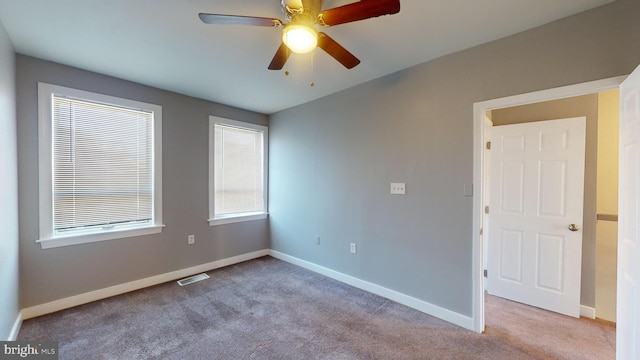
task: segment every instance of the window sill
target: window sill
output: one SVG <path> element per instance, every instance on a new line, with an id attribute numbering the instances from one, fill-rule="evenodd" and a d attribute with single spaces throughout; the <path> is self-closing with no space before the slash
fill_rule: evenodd
<path id="1" fill-rule="evenodd" d="M 60 247 L 109 240 L 119 239 L 131 237 L 147 235 L 161 233 L 165 225 L 153 225 L 148 227 L 133 229 L 124 229 L 91 234 L 77 234 L 69 236 L 61 236 L 50 238 L 43 238 L 36 241 L 43 249 Z"/>
<path id="2" fill-rule="evenodd" d="M 232 215 L 217 217 L 208 220 L 210 226 L 214 226 L 226 224 L 242 222 L 260 220 L 268 218 L 268 213 L 261 212 L 259 213 L 250 213 L 244 214 Z"/>

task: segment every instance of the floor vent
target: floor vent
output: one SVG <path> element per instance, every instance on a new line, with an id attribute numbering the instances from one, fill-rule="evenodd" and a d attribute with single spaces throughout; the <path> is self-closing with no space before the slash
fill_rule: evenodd
<path id="1" fill-rule="evenodd" d="M 196 275 L 183 279 L 177 281 L 177 282 L 180 286 L 184 286 L 193 283 L 210 278 L 207 274 L 203 273 L 201 274 Z"/>

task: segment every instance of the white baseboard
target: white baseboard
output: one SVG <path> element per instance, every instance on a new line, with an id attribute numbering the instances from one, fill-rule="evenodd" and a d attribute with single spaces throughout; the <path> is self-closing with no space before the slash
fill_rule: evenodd
<path id="1" fill-rule="evenodd" d="M 266 249 L 258 251 L 199 265 L 192 267 L 150 277 L 85 293 L 22 309 L 21 316 L 24 320 L 88 303 L 155 285 L 189 276 L 242 262 L 269 255 L 270 251 Z"/>
<path id="2" fill-rule="evenodd" d="M 14 341 L 16 340 L 22 324 L 22 315 L 20 311 L 17 315 L 17 316 L 8 338 L 7 341 Z"/>
<path id="3" fill-rule="evenodd" d="M 591 319 L 595 319 L 596 317 L 596 309 L 591 307 L 583 306 L 585 305 L 580 305 L 580 315 L 581 317 L 585 317 Z"/>
<path id="4" fill-rule="evenodd" d="M 473 319 L 469 317 L 390 289 L 354 277 L 274 250 L 266 249 L 187 268 L 89 292 L 22 309 L 18 315 L 11 330 L 8 341 L 15 341 L 21 327 L 22 321 L 32 318 L 114 296 L 185 277 L 269 255 L 344 283 L 394 301 L 459 326 L 473 331 Z M 580 305 L 580 315 L 594 320 L 596 316 L 595 308 Z"/>
<path id="5" fill-rule="evenodd" d="M 469 317 L 412 297 L 367 281 L 362 280 L 315 264 L 274 250 L 270 250 L 270 255 L 276 258 L 304 268 L 344 283 L 394 301 L 456 325 L 473 331 L 473 319 Z"/>

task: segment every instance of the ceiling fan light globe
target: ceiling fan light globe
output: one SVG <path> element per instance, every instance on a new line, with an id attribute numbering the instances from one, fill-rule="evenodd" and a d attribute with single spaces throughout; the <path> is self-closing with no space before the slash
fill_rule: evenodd
<path id="1" fill-rule="evenodd" d="M 283 31 L 283 41 L 292 52 L 300 54 L 304 54 L 309 52 L 316 48 L 317 44 L 318 34 L 314 28 L 302 25 L 288 25 Z"/>

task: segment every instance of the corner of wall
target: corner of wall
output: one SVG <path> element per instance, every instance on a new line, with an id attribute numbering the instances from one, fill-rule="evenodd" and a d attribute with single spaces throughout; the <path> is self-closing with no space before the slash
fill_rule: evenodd
<path id="1" fill-rule="evenodd" d="M 0 21 L 0 170 L 0 182 L 3 186 L 0 190 L 0 226 L 3 230 L 0 239 L 0 291 L 3 295 L 0 299 L 0 339 L 7 339 L 11 340 L 16 337 L 21 323 L 19 311 L 18 233 L 17 166 L 16 98 L 15 81 L 15 54 L 11 40 Z"/>

